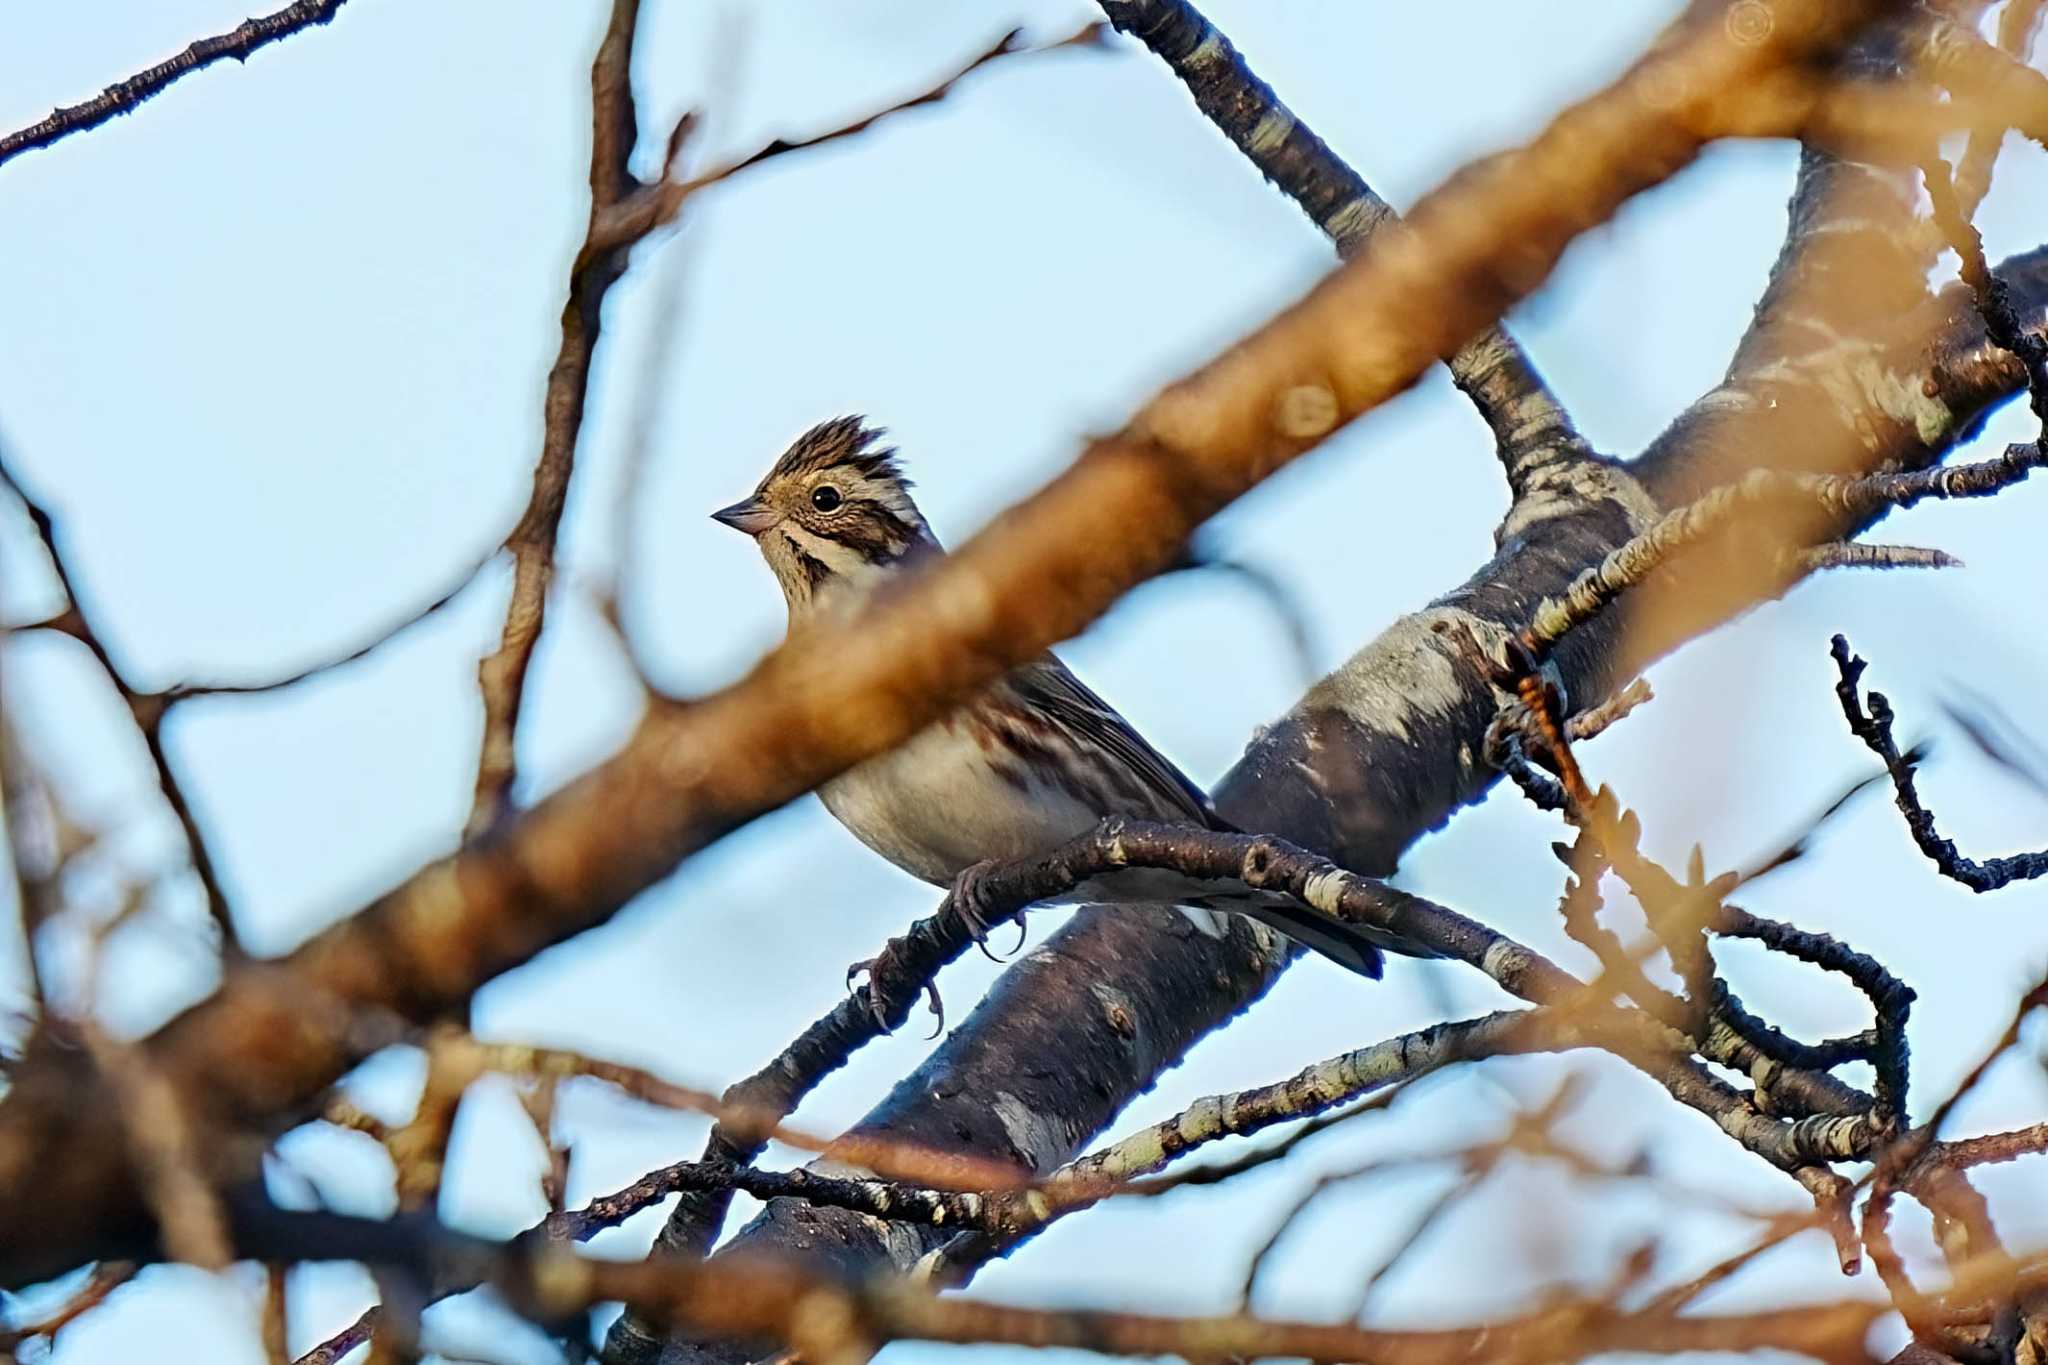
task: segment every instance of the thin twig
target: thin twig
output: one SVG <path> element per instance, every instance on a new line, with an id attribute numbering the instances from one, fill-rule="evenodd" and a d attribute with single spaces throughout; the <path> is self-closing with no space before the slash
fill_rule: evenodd
<path id="1" fill-rule="evenodd" d="M 639 135 L 631 69 L 640 0 L 612 0 L 609 22 L 592 64 L 590 199 L 585 241 L 572 261 L 561 319 L 559 348 L 544 389 L 541 445 L 526 509 L 503 544 L 512 557 L 512 583 L 499 647 L 480 661 L 478 675 L 483 721 L 474 800 L 466 832 L 473 837 L 492 827 L 509 809 L 516 768 L 516 733 L 529 667 L 543 627 L 561 521 L 566 506 L 606 295 L 626 270 L 629 242 L 602 251 L 594 246 L 599 215 L 641 186 L 627 167 Z"/>
<path id="2" fill-rule="evenodd" d="M 1541 661 L 1566 633 L 1600 613 L 1626 591 L 1642 583 L 1679 553 L 1700 545 L 1711 535 L 1729 534 L 1746 512 L 1761 505 L 1803 506 L 1846 517 L 1863 518 L 1887 508 L 1906 508 L 1923 500 L 1990 496 L 2022 480 L 2043 462 L 2041 453 L 2033 446 L 2013 446 L 1999 457 L 1973 464 L 1861 477 L 1795 474 L 1762 469 L 1669 513 L 1577 577 L 1563 594 L 1544 600 L 1532 612 L 1521 642 Z"/>
<path id="3" fill-rule="evenodd" d="M 1836 634 L 1830 649 L 1838 670 L 1837 696 L 1851 731 L 1882 760 L 1891 779 L 1897 803 L 1917 847 L 1943 875 L 1980 893 L 1996 890 L 2014 882 L 2048 875 L 2048 851 L 2024 852 L 1979 862 L 1960 853 L 1953 841 L 1941 836 L 1933 814 L 1924 807 L 1917 791 L 1914 753 L 1901 754 L 1893 737 L 1894 716 L 1885 694 L 1870 691 L 1866 712 L 1860 684 L 1867 662 L 1851 653 L 1846 637 Z"/>
<path id="4" fill-rule="evenodd" d="M 1638 678 L 1600 704 L 1574 714 L 1566 721 L 1565 732 L 1567 739 L 1574 743 L 1585 742 L 1600 735 L 1641 706 L 1654 699 L 1654 692 L 1646 679 Z"/>
<path id="5" fill-rule="evenodd" d="M 586 251 L 607 252 L 635 244 L 675 220 L 688 200 L 699 192 L 784 155 L 818 148 L 862 133 L 893 116 L 940 103 L 968 76 L 1005 58 L 1036 55 L 1098 45 L 1101 25 L 1087 25 L 1065 38 L 1032 47 L 1021 44 L 1021 30 L 1013 30 L 919 92 L 822 132 L 789 139 L 777 138 L 752 151 L 723 162 L 686 180 L 667 180 L 644 187 L 610 209 L 594 227 Z"/>
<path id="6" fill-rule="evenodd" d="M 1512 667 L 1496 667 L 1495 686 L 1517 697 L 1491 729 L 1520 731 L 1557 773 L 1555 804 L 1580 831 L 1579 846 L 1559 852 L 1578 877 L 1561 904 L 1568 930 L 1601 960 L 1605 975 L 1656 1017 L 1726 1064 L 1736 1052 L 1750 1051 L 1771 1065 L 1766 1071 L 1751 1069 L 1760 1091 L 1782 1086 L 1804 1072 L 1809 1090 L 1820 1085 L 1829 1068 L 1851 1060 L 1871 1061 L 1879 1076 L 1861 1142 L 1889 1134 L 1903 1122 L 1907 1077 L 1906 1025 L 1914 993 L 1873 959 L 1830 938 L 1750 914 L 1724 901 L 1742 877 L 1731 872 L 1708 880 L 1698 847 L 1682 882 L 1640 851 L 1641 822 L 1606 790 L 1590 791 L 1557 716 L 1562 702 L 1519 639 L 1508 641 Z M 1751 1014 L 1716 975 L 1706 933 L 1754 939 L 1797 959 L 1845 975 L 1871 1002 L 1876 1024 L 1865 1033 L 1816 1045 L 1801 1044 Z M 1617 872 L 1639 903 L 1687 991 L 1682 1000 L 1648 982 L 1637 959 L 1596 922 L 1598 877 L 1609 868 Z M 1818 1173 L 1793 1167 L 1812 1190 L 1826 1183 Z"/>
<path id="7" fill-rule="evenodd" d="M 162 739 L 162 726 L 170 702 L 163 696 L 135 688 L 114 661 L 102 637 L 91 622 L 79 594 L 73 572 L 63 552 L 54 519 L 44 506 L 30 497 L 0 455 L 0 484 L 22 504 L 31 520 L 67 601 L 65 611 L 46 626 L 71 636 L 85 647 L 129 710 L 152 761 L 161 793 L 184 833 L 193 870 L 200 883 L 206 908 L 220 934 L 223 956 L 233 959 L 243 955 L 233 913 L 219 878 L 208 843 L 172 765 Z"/>
<path id="8" fill-rule="evenodd" d="M 0 138 L 0 165 L 29 150 L 46 147 L 65 137 L 96 127 L 131 111 L 185 76 L 226 58 L 244 63 L 256 50 L 310 27 L 328 24 L 346 0 L 297 0 L 283 9 L 266 16 L 247 19 L 230 32 L 195 41 L 176 56 L 105 88 L 100 95 L 79 105 L 58 108 L 40 122 Z"/>
<path id="9" fill-rule="evenodd" d="M 292 1365 L 337 1365 L 352 1352 L 370 1341 L 375 1333 L 382 1309 L 373 1305 L 346 1326 L 296 1359 Z"/>

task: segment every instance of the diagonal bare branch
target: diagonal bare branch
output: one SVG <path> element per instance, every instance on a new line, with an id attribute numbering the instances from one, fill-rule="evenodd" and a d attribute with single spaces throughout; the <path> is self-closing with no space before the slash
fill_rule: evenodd
<path id="1" fill-rule="evenodd" d="M 1333 242 L 1340 256 L 1349 259 L 1398 214 L 1259 78 L 1228 38 L 1186 0 L 1101 0 L 1101 8 L 1116 28 L 1142 42 L 1183 82 L 1201 111 L 1274 186 L 1290 197 Z M 1573 464 L 1593 458 L 1593 452 L 1517 342 L 1498 324 L 1485 327 L 1446 361 L 1455 384 L 1467 395 L 1492 431 L 1515 500 L 1520 503 Z"/>
<path id="2" fill-rule="evenodd" d="M 180 79 L 226 58 L 245 62 L 256 50 L 308 28 L 329 23 L 346 0 L 296 0 L 290 5 L 267 16 L 249 18 L 228 33 L 196 40 L 179 54 L 104 89 L 101 94 L 79 105 L 58 108 L 38 123 L 0 138 L 0 165 L 24 153 L 44 147 L 127 114 Z"/>

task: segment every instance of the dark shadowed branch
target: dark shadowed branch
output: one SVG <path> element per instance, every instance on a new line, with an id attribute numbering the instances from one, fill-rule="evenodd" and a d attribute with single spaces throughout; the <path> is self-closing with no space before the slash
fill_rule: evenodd
<path id="1" fill-rule="evenodd" d="M 900 114 L 933 106 L 945 100 L 967 77 L 1003 59 L 1096 46 L 1100 26 L 1089 25 L 1064 38 L 1036 46 L 1023 43 L 1021 30 L 1012 30 L 921 91 L 825 131 L 792 138 L 776 138 L 758 148 L 685 179 L 668 178 L 642 187 L 612 207 L 594 227 L 588 250 L 605 251 L 634 244 L 674 221 L 692 196 L 746 171 L 791 153 L 815 149 L 857 135 Z"/>
<path id="2" fill-rule="evenodd" d="M 1917 790 L 1915 755 L 1900 753 L 1893 736 L 1894 715 L 1885 694 L 1870 691 L 1866 710 L 1860 682 L 1868 663 L 1852 653 L 1844 636 L 1834 635 L 1830 650 L 1840 677 L 1835 689 L 1850 730 L 1882 760 L 1894 786 L 1896 802 L 1918 847 L 1942 874 L 1980 893 L 1999 889 L 2014 882 L 2048 875 L 2048 852 L 2025 852 L 1978 862 L 1962 854 L 1953 841 L 1941 835 L 1932 813 L 1923 806 Z"/>
<path id="3" fill-rule="evenodd" d="M 1520 726 L 1523 738 L 1559 776 L 1540 804 L 1559 811 L 1579 830 L 1579 845 L 1559 853 L 1580 877 L 1561 903 L 1568 928 L 1646 1009 L 1698 1043 L 1724 1028 L 1772 1064 L 1822 1073 L 1849 1060 L 1869 1061 L 1878 1075 L 1870 1124 L 1880 1135 L 1902 1123 L 1907 1083 L 1906 1024 L 1915 993 L 1878 962 L 1828 936 L 1751 914 L 1724 900 L 1743 880 L 1739 872 L 1706 877 L 1702 851 L 1696 844 L 1683 881 L 1641 852 L 1641 821 L 1606 788 L 1590 791 L 1557 713 L 1561 705 L 1555 688 L 1534 671 L 1534 661 L 1518 640 L 1510 650 L 1519 670 L 1503 669 L 1502 688 L 1518 694 L 1497 723 Z M 1813 966 L 1845 976 L 1871 1002 L 1875 1026 L 1855 1036 L 1814 1045 L 1797 1042 L 1748 1012 L 1715 973 L 1707 935 L 1750 939 Z M 1686 989 L 1683 1000 L 1651 984 L 1616 937 L 1596 924 L 1598 877 L 1611 869 L 1629 889 Z M 1755 1075 L 1760 1090 L 1782 1085 L 1782 1078 Z"/>
<path id="4" fill-rule="evenodd" d="M 1199 108 L 1270 183 L 1294 200 L 1346 258 L 1358 253 L 1380 227 L 1399 218 L 1394 210 L 1254 73 L 1232 43 L 1187 0 L 1102 0 L 1101 7 L 1115 27 L 1144 43 L 1183 82 Z M 1455 384 L 1467 394 L 1491 430 L 1516 501 L 1538 494 L 1542 484 L 1567 472 L 1566 466 L 1592 458 L 1592 451 L 1522 349 L 1501 326 L 1489 326 L 1449 357 L 1447 363 Z"/>
<path id="5" fill-rule="evenodd" d="M 58 108 L 39 123 L 0 138 L 0 164 L 28 151 L 48 146 L 72 134 L 94 128 L 132 110 L 177 81 L 222 59 L 245 61 L 257 50 L 309 27 L 327 24 L 346 0 L 298 0 L 273 14 L 248 19 L 228 33 L 195 41 L 176 56 L 105 88 L 99 96 L 78 105 Z"/>

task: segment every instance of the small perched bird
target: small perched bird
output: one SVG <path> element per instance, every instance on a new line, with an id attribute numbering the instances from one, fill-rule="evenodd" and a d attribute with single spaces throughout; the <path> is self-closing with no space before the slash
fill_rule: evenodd
<path id="1" fill-rule="evenodd" d="M 1011 671 L 949 716 L 926 727 L 896 748 L 862 762 L 818 788 L 825 807 L 856 837 L 900 868 L 934 885 L 951 886 L 983 862 L 1009 862 L 1046 853 L 1114 815 L 1228 831 L 1200 789 L 1049 652 Z M 754 539 L 785 594 L 792 629 L 818 614 L 853 603 L 921 559 L 944 553 L 912 499 L 894 449 L 877 445 L 883 433 L 851 415 L 822 423 L 796 439 L 749 497 L 711 515 Z M 1217 910 L 1251 915 L 1353 970 L 1376 978 L 1382 969 L 1378 945 L 1365 930 L 1316 912 L 1285 895 L 1149 869 L 1124 869 L 1083 884 L 1065 901 L 1178 908 L 1207 933 L 1221 935 Z"/>

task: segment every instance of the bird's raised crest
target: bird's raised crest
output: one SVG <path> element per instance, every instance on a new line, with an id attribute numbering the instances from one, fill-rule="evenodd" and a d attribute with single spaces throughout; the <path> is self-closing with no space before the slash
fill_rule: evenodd
<path id="1" fill-rule="evenodd" d="M 797 438 L 779 460 L 770 477 L 798 476 L 837 469 L 849 469 L 865 477 L 887 479 L 905 490 L 913 486 L 900 465 L 896 447 L 878 445 L 886 434 L 886 428 L 866 426 L 866 417 L 856 414 L 834 418 L 816 425 Z"/>

